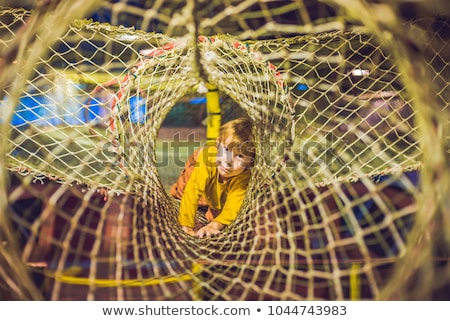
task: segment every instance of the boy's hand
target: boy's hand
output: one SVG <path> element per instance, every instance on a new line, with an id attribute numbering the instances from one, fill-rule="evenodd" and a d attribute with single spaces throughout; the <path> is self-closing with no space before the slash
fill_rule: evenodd
<path id="1" fill-rule="evenodd" d="M 220 223 L 213 221 L 207 225 L 201 228 L 196 234 L 199 238 L 206 236 L 210 237 L 209 236 L 217 234 L 224 228 L 224 225 Z"/>
<path id="2" fill-rule="evenodd" d="M 192 236 L 196 236 L 196 232 L 197 233 L 193 228 L 185 226 L 182 226 L 182 230 L 188 234 Z"/>

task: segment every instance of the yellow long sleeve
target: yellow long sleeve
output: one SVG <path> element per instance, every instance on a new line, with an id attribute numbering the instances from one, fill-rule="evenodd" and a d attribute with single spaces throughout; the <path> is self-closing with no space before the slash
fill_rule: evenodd
<path id="1" fill-rule="evenodd" d="M 219 183 L 219 173 L 215 164 L 215 160 L 217 153 L 217 148 L 213 146 L 203 147 L 203 149 L 197 160 L 196 166 L 193 171 L 185 188 L 181 202 L 179 214 L 179 223 L 183 226 L 194 227 L 196 214 L 200 197 L 204 195 L 209 207 L 220 211 L 220 214 L 213 220 L 222 224 L 227 225 L 234 221 L 242 205 L 251 172 L 248 169 L 241 174 L 232 178 L 225 183 Z"/>

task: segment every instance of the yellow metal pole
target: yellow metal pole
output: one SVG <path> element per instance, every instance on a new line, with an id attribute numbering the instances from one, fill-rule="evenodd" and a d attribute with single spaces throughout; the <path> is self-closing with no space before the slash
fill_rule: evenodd
<path id="1" fill-rule="evenodd" d="M 219 134 L 219 130 L 221 125 L 221 116 L 220 99 L 218 90 L 216 86 L 207 83 L 208 92 L 206 94 L 207 123 L 206 136 L 207 144 L 214 144 Z"/>
<path id="2" fill-rule="evenodd" d="M 359 272 L 361 265 L 357 263 L 353 263 L 351 266 L 350 275 L 350 298 L 353 302 L 354 301 L 360 300 L 361 296 L 361 290 L 360 277 Z"/>

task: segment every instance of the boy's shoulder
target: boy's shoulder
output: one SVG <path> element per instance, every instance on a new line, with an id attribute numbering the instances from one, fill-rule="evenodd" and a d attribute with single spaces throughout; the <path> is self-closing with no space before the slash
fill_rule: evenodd
<path id="1" fill-rule="evenodd" d="M 217 155 L 217 147 L 214 145 L 206 145 L 202 147 L 200 147 L 199 156 L 197 160 L 206 164 L 215 164 Z"/>
<path id="2" fill-rule="evenodd" d="M 207 144 L 200 148 L 202 149 L 201 152 L 202 154 L 207 156 L 208 157 L 214 156 L 214 158 L 217 154 L 218 148 L 214 145 Z"/>

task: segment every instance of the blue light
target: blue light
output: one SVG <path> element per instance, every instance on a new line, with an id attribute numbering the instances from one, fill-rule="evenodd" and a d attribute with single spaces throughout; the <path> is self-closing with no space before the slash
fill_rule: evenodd
<path id="1" fill-rule="evenodd" d="M 306 84 L 300 83 L 302 84 L 298 84 L 296 88 L 297 89 L 303 91 L 305 91 L 309 89 L 308 85 Z"/>

